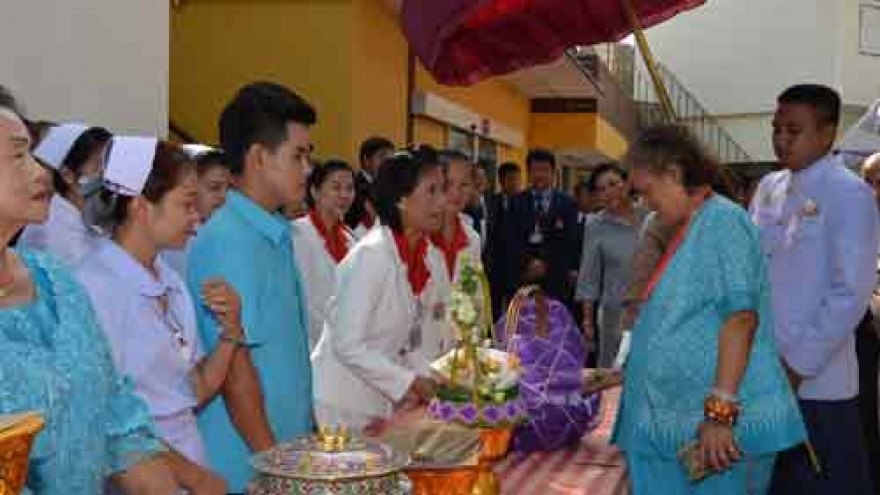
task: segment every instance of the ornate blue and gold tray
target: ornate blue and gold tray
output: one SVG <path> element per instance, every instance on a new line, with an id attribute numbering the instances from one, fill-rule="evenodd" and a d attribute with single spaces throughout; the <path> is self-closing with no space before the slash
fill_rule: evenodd
<path id="1" fill-rule="evenodd" d="M 248 490 L 249 495 L 349 495 L 372 494 L 405 495 L 410 493 L 410 483 L 400 472 L 409 462 L 409 458 L 379 441 L 350 436 L 337 430 L 332 433 L 325 429 L 317 435 L 278 445 L 269 451 L 257 454 L 252 458 L 252 465 L 258 474 Z"/>

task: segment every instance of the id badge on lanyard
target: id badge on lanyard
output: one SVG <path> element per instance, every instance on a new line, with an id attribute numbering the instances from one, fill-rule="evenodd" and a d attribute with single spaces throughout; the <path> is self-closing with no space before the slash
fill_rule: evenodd
<path id="1" fill-rule="evenodd" d="M 424 305 L 420 299 L 416 297 L 414 305 L 413 317 L 409 333 L 408 341 L 410 353 L 415 350 L 421 348 L 423 341 L 423 332 L 422 328 L 424 320 Z"/>
<path id="2" fill-rule="evenodd" d="M 534 228 L 529 238 L 529 243 L 534 245 L 541 244 L 544 242 L 543 228 L 546 222 L 547 213 L 544 210 L 543 206 L 539 200 L 536 204 L 536 212 Z"/>
<path id="3" fill-rule="evenodd" d="M 543 243 L 544 239 L 538 222 L 536 222 L 535 227 L 532 233 L 529 238 L 529 244 L 539 244 Z"/>
<path id="4" fill-rule="evenodd" d="M 161 302 L 157 300 L 156 309 L 163 322 L 168 329 L 175 344 L 175 347 L 184 363 L 188 366 L 190 363 L 194 354 L 192 346 L 185 337 L 183 327 L 179 322 L 174 313 L 171 304 L 170 298 L 167 299 L 167 310 L 163 310 Z"/>

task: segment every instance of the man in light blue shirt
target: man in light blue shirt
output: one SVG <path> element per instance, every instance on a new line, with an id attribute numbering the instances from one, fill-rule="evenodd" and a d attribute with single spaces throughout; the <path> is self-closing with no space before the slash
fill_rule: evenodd
<path id="1" fill-rule="evenodd" d="M 876 257 L 880 235 L 877 211 L 870 188 L 841 165 L 839 158 L 829 154 L 837 131 L 841 100 L 834 90 L 814 84 L 791 87 L 780 96 L 773 124 L 773 146 L 784 170 L 768 175 L 760 184 L 751 207 L 752 217 L 761 230 L 763 249 L 769 265 L 777 347 L 798 396 L 811 442 L 816 449 L 823 473 L 817 474 L 803 448 L 779 456 L 771 494 L 830 494 L 845 488 L 847 494 L 872 494 L 870 476 L 864 451 L 858 404 L 858 370 L 855 351 L 855 330 L 865 313 L 876 279 Z"/>
<path id="2" fill-rule="evenodd" d="M 200 229 L 188 258 L 188 284 L 196 294 L 205 280 L 221 277 L 234 287 L 241 296 L 243 324 L 248 340 L 236 355 L 221 396 L 203 410 L 199 420 L 212 468 L 224 476 L 232 493 L 244 493 L 247 483 L 253 476 L 249 461 L 250 454 L 271 448 L 277 442 L 290 440 L 313 431 L 312 387 L 305 294 L 293 253 L 289 223 L 276 212 L 284 205 L 299 202 L 304 196 L 311 147 L 309 129 L 317 119 L 311 106 L 287 88 L 271 83 L 254 83 L 243 87 L 222 113 L 219 124 L 220 138 L 238 187 L 228 193 L 226 204 Z M 216 346 L 220 332 L 212 315 L 203 307 L 198 307 L 200 336 L 207 351 Z"/>

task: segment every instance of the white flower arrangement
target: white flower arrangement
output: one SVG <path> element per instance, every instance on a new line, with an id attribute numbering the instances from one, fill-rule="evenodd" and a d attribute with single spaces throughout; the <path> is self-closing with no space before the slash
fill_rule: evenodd
<path id="1" fill-rule="evenodd" d="M 514 356 L 494 349 L 491 334 L 491 309 L 488 296 L 488 284 L 482 270 L 468 259 L 464 259 L 460 278 L 450 295 L 450 319 L 455 331 L 457 343 L 452 351 L 435 362 L 433 368 L 449 380 L 451 388 L 468 390 L 476 397 L 491 401 L 496 397 L 500 397 L 519 382 L 519 367 Z"/>

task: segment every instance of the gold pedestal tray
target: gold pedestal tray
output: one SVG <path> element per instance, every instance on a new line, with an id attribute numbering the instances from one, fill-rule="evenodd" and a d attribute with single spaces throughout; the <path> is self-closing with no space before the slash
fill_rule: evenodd
<path id="1" fill-rule="evenodd" d="M 399 422 L 383 434 L 382 441 L 392 446 L 397 450 L 408 455 L 412 461 L 403 471 L 413 484 L 413 495 L 471 495 L 473 486 L 478 475 L 482 440 L 478 431 L 473 429 L 428 419 L 421 412 L 417 415 L 406 418 L 398 418 Z"/>
<path id="2" fill-rule="evenodd" d="M 480 430 L 482 445 L 478 469 L 478 474 L 471 495 L 500 495 L 501 491 L 500 481 L 494 470 L 495 464 L 506 456 L 509 450 L 513 432 L 513 427 L 504 427 L 506 428 L 484 429 Z"/>
<path id="3" fill-rule="evenodd" d="M 475 482 L 478 476 L 478 467 L 462 467 L 451 469 L 406 469 L 405 474 L 413 483 L 412 495 L 472 495 Z"/>
<path id="4" fill-rule="evenodd" d="M 398 418 L 397 424 L 383 435 L 382 441 L 409 455 L 414 462 L 403 471 L 413 484 L 413 495 L 500 495 L 500 482 L 494 471 L 495 464 L 507 455 L 512 439 L 513 427 L 486 429 L 473 429 L 432 420 L 418 419 L 412 416 L 406 418 Z M 463 437 L 479 438 L 479 448 L 451 464 L 420 462 L 419 447 L 433 443 L 425 438 L 424 432 L 441 430 L 450 433 L 457 432 Z M 436 449 L 426 448 L 426 450 L 445 450 L 441 447 Z"/>
<path id="5" fill-rule="evenodd" d="M 35 438 L 44 425 L 43 417 L 36 413 L 25 413 L 12 415 L 0 415 L 0 495 L 18 495 L 23 488 L 27 478 L 30 451 Z"/>

